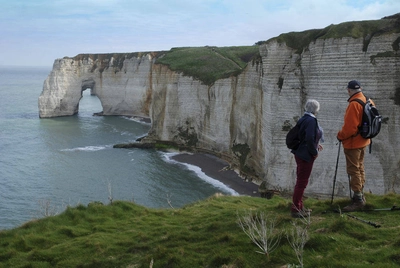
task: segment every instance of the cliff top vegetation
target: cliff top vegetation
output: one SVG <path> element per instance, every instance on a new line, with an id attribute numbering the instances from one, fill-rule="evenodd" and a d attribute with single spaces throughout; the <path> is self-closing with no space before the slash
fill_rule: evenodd
<path id="1" fill-rule="evenodd" d="M 115 72 L 122 70 L 124 60 L 145 55 L 150 53 L 156 59 L 156 63 L 167 65 L 171 70 L 182 73 L 187 76 L 191 76 L 207 85 L 212 85 L 216 80 L 226 78 L 240 74 L 250 61 L 260 60 L 259 51 L 259 47 L 255 45 L 253 46 L 212 47 L 208 46 L 202 47 L 189 47 L 173 48 L 169 51 L 149 52 L 123 53 L 86 54 L 79 54 L 71 59 L 79 61 L 84 60 L 91 59 L 94 63 L 92 70 L 102 72 L 110 67 L 111 58 L 113 62 L 112 66 Z"/>
<path id="2" fill-rule="evenodd" d="M 346 22 L 335 25 L 330 25 L 322 29 L 313 29 L 301 32 L 293 32 L 285 33 L 265 41 L 260 41 L 252 46 L 242 46 L 220 47 L 209 46 L 201 47 L 187 47 L 173 48 L 169 51 L 125 53 L 91 54 L 80 54 L 72 58 L 76 60 L 92 59 L 95 63 L 92 70 L 102 72 L 110 66 L 111 57 L 113 60 L 113 67 L 116 73 L 122 69 L 124 60 L 134 57 L 139 57 L 151 53 L 156 59 L 156 63 L 166 65 L 172 70 L 194 78 L 199 80 L 206 85 L 212 85 L 217 80 L 239 75 L 244 69 L 249 62 L 257 63 L 261 63 L 259 49 L 259 45 L 274 41 L 285 44 L 294 49 L 296 53 L 300 54 L 307 48 L 310 43 L 320 39 L 351 37 L 352 38 L 363 38 L 364 42 L 363 51 L 367 51 L 368 46 L 372 37 L 389 33 L 400 33 L 400 13 L 377 20 L 358 21 Z M 393 44 L 394 50 L 399 50 L 400 42 L 400 38 Z"/>
<path id="3" fill-rule="evenodd" d="M 207 47 L 190 47 L 174 48 L 157 59 L 156 63 L 167 65 L 173 71 L 181 72 L 187 76 L 191 76 L 201 81 L 207 85 L 212 85 L 216 80 L 226 78 L 240 74 L 249 62 L 253 60 L 259 60 L 259 46 L 243 46 L 221 47 Z"/>
<path id="4" fill-rule="evenodd" d="M 400 254 L 398 250 L 400 245 L 399 210 L 372 210 L 376 208 L 393 208 L 400 196 L 395 194 L 389 194 L 382 196 L 367 194 L 368 206 L 369 211 L 344 214 L 334 213 L 333 209 L 345 206 L 349 199 L 335 199 L 332 206 L 329 200 L 322 201 L 311 198 L 305 199 L 305 205 L 313 209 L 311 218 L 304 222 L 305 219 L 294 219 L 290 217 L 290 200 L 275 195 L 272 199 L 242 196 L 238 197 L 217 195 L 178 209 L 151 209 L 126 201 L 115 201 L 107 205 L 97 202 L 68 208 L 58 215 L 30 221 L 15 229 L 0 231 L 0 267 L 282 267 L 286 265 L 298 265 L 300 260 L 307 267 L 362 267 L 366 266 L 387 267 L 400 267 Z M 274 249 L 270 246 L 268 254 L 259 254 L 260 249 L 241 228 L 238 223 L 247 219 L 254 223 L 254 219 L 262 219 L 256 225 L 267 229 L 266 238 L 277 243 Z M 296 252 L 293 246 L 298 246 Z"/>
<path id="5" fill-rule="evenodd" d="M 282 34 L 277 37 L 272 38 L 266 41 L 262 41 L 255 43 L 258 45 L 264 44 L 269 42 L 276 41 L 280 43 L 286 43 L 286 45 L 296 50 L 296 54 L 301 54 L 306 47 L 312 42 L 314 42 L 318 39 L 341 38 L 347 37 L 356 38 L 364 38 L 364 44 L 363 51 L 366 51 L 371 38 L 384 34 L 395 33 L 400 33 L 400 13 L 391 16 L 385 17 L 379 20 L 354 21 L 341 23 L 336 25 L 330 25 L 322 29 L 313 29 L 300 32 L 291 32 Z"/>
<path id="6" fill-rule="evenodd" d="M 112 66 L 116 72 L 122 70 L 124 61 L 126 59 L 130 59 L 134 57 L 138 58 L 143 56 L 147 54 L 151 54 L 156 57 L 166 52 L 161 51 L 159 52 L 144 52 L 122 53 L 108 53 L 86 54 L 79 54 L 72 58 L 74 60 L 79 61 L 91 59 L 94 63 L 92 70 L 93 71 L 97 70 L 101 72 L 110 67 L 111 60 L 113 60 Z M 69 58 L 68 56 L 63 58 Z"/>

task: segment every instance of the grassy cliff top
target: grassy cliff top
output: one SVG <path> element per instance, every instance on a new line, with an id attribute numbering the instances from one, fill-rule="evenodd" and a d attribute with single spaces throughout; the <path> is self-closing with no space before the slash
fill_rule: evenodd
<path id="1" fill-rule="evenodd" d="M 114 71 L 117 72 L 122 70 L 124 61 L 127 59 L 135 58 L 139 58 L 151 53 L 153 57 L 158 57 L 167 52 L 161 51 L 159 52 L 144 52 L 122 53 L 109 53 L 79 54 L 72 58 L 68 57 L 63 57 L 66 59 L 72 59 L 78 61 L 84 61 L 90 59 L 94 62 L 94 66 L 92 68 L 92 72 L 98 70 L 100 73 L 109 68 L 111 60 L 113 60 L 112 68 L 114 68 Z"/>
<path id="2" fill-rule="evenodd" d="M 139 57 L 151 53 L 156 60 L 156 64 L 163 64 L 168 66 L 172 70 L 194 78 L 199 80 L 206 85 L 211 85 L 220 79 L 236 76 L 241 73 L 248 63 L 257 61 L 261 61 L 259 51 L 259 45 L 274 41 L 285 44 L 294 49 L 296 53 L 301 54 L 308 46 L 312 42 L 318 39 L 339 38 L 347 37 L 358 38 L 363 38 L 364 42 L 363 51 L 366 51 L 371 38 L 383 34 L 400 32 L 400 13 L 379 20 L 357 21 L 347 22 L 336 25 L 331 25 L 321 29 L 314 29 L 301 32 L 292 32 L 286 33 L 265 41 L 261 41 L 252 46 L 210 47 L 211 46 L 199 47 L 186 47 L 174 48 L 169 51 L 125 53 L 87 54 L 80 54 L 72 58 L 75 60 L 84 60 L 89 58 L 96 62 L 91 70 L 102 72 L 109 67 L 109 63 L 113 57 L 113 66 L 115 73 L 122 69 L 124 60 L 134 57 Z M 400 38 L 393 44 L 394 50 L 399 50 Z"/>
<path id="3" fill-rule="evenodd" d="M 114 71 L 117 72 L 122 69 L 124 60 L 136 57 L 141 57 L 150 53 L 156 60 L 156 64 L 162 64 L 166 65 L 172 70 L 197 79 L 207 85 L 212 85 L 216 80 L 226 78 L 240 74 L 250 61 L 259 59 L 259 46 L 243 46 L 221 47 L 207 47 L 189 47 L 173 48 L 169 51 L 149 52 L 123 53 L 87 54 L 80 54 L 72 58 L 78 61 L 90 59 L 94 61 L 94 65 L 91 71 L 97 71 L 102 72 L 107 69 L 112 58 Z"/>
<path id="4" fill-rule="evenodd" d="M 167 65 L 173 71 L 181 72 L 187 76 L 191 76 L 201 81 L 207 85 L 212 85 L 216 80 L 226 78 L 240 74 L 250 61 L 259 59 L 259 46 L 244 46 L 222 47 L 207 47 L 193 47 L 173 48 L 167 53 L 157 59 L 156 63 Z"/>
<path id="5" fill-rule="evenodd" d="M 385 18 L 378 20 L 354 21 L 341 23 L 336 25 L 330 25 L 322 29 L 313 29 L 300 32 L 291 32 L 282 34 L 277 37 L 272 38 L 266 41 L 261 41 L 257 43 L 259 45 L 274 41 L 281 43 L 286 43 L 286 45 L 296 50 L 296 54 L 301 54 L 304 49 L 312 42 L 318 39 L 341 38 L 345 37 L 360 38 L 364 38 L 364 46 L 363 51 L 366 51 L 371 38 L 384 34 L 396 33 L 400 33 L 400 13 Z"/>
<path id="6" fill-rule="evenodd" d="M 386 267 L 400 267 L 400 230 L 399 226 L 400 210 L 371 210 L 379 208 L 392 208 L 400 199 L 400 195 L 392 194 L 381 196 L 366 194 L 368 211 L 345 214 L 336 213 L 332 210 L 349 204 L 349 198 L 343 199 L 335 198 L 332 206 L 329 200 L 322 201 L 311 198 L 305 199 L 305 206 L 314 210 L 308 223 L 301 219 L 293 219 L 290 215 L 290 200 L 275 195 L 272 199 L 241 196 L 240 197 L 216 195 L 204 200 L 176 209 L 151 209 L 126 201 L 115 201 L 111 204 L 91 203 L 86 206 L 69 207 L 61 214 L 27 222 L 18 228 L 0 231 L 0 267 L 205 267 L 282 267 L 288 264 L 299 264 L 296 254 L 289 241 L 294 242 L 298 234 L 302 235 L 304 250 L 301 255 L 305 267 L 363 267 L 367 266 Z M 260 250 L 238 225 L 238 220 L 251 219 L 264 219 L 257 226 L 263 226 L 268 230 L 270 242 L 277 241 L 276 250 L 271 250 L 268 255 L 256 253 Z M 380 224 L 379 229 L 369 223 Z"/>

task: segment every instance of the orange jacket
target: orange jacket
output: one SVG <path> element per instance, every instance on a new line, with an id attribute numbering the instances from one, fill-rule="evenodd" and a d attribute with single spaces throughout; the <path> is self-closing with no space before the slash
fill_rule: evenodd
<path id="1" fill-rule="evenodd" d="M 361 92 L 357 92 L 348 99 L 349 103 L 344 116 L 344 123 L 341 129 L 337 134 L 337 138 L 343 142 L 343 148 L 348 149 L 353 149 L 362 148 L 370 144 L 370 139 L 366 139 L 361 136 L 358 132 L 359 131 L 358 127 L 361 126 L 362 117 L 363 111 L 363 106 L 357 102 L 352 100 L 357 98 L 361 100 L 365 103 L 367 98 Z"/>

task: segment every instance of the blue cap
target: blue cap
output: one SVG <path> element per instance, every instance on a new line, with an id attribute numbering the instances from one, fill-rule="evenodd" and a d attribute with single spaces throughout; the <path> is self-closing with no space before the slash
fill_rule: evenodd
<path id="1" fill-rule="evenodd" d="M 352 89 L 359 89 L 361 88 L 361 84 L 357 81 L 355 80 L 353 80 L 349 82 L 347 88 Z"/>

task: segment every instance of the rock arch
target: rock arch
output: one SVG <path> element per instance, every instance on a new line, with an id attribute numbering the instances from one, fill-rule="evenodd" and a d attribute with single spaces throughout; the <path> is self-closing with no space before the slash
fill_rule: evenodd
<path id="1" fill-rule="evenodd" d="M 86 113 L 90 113 L 93 115 L 103 115 L 103 106 L 101 101 L 99 97 L 96 93 L 96 82 L 92 79 L 88 79 L 86 80 L 82 80 L 81 92 L 81 96 L 78 103 L 78 109 L 77 107 L 78 114 L 82 112 L 82 111 Z M 96 100 L 95 102 L 93 99 L 94 97 Z"/>
<path id="2" fill-rule="evenodd" d="M 96 84 L 94 80 L 92 79 L 85 79 L 87 80 L 82 80 L 81 93 L 82 94 L 85 90 L 89 89 L 91 90 L 90 93 L 92 95 L 96 95 L 95 90 L 96 89 L 95 86 Z"/>
<path id="3" fill-rule="evenodd" d="M 136 116 L 146 118 L 150 118 L 150 106 L 152 102 L 152 92 L 153 88 L 152 69 L 154 58 L 147 54 L 137 58 L 125 59 L 123 66 L 125 71 L 112 67 L 112 63 L 108 68 L 99 68 L 105 64 L 98 60 L 94 60 L 90 58 L 65 58 L 55 60 L 52 71 L 44 82 L 43 89 L 38 101 L 39 111 L 39 117 L 44 118 L 73 115 L 78 113 L 79 106 L 79 102 L 82 97 L 82 92 L 90 88 L 92 93 L 98 97 L 101 103 L 103 115 L 113 115 Z"/>

